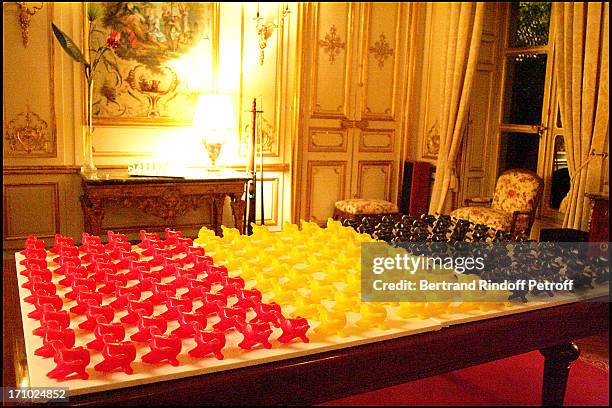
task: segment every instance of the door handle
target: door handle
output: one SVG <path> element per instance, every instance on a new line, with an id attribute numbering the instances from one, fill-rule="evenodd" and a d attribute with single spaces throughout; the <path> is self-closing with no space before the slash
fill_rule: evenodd
<path id="1" fill-rule="evenodd" d="M 361 129 L 362 130 L 367 128 L 369 124 L 367 120 L 366 119 L 358 120 L 360 121 L 354 120 L 352 120 L 345 118 L 343 119 L 342 119 L 340 124 L 342 129 L 357 128 Z"/>
<path id="2" fill-rule="evenodd" d="M 537 125 L 536 127 L 535 125 L 538 134 L 540 138 L 542 137 L 548 128 L 545 126 L 541 125 Z"/>

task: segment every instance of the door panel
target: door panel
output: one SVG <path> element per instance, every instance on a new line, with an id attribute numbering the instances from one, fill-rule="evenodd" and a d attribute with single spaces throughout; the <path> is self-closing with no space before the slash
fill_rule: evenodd
<path id="1" fill-rule="evenodd" d="M 304 24 L 306 28 L 302 73 L 303 102 L 301 106 L 299 141 L 299 199 L 296 205 L 296 217 L 323 223 L 333 215 L 334 201 L 355 197 L 376 198 L 396 201 L 399 166 L 400 142 L 403 115 L 395 111 L 404 104 L 405 60 L 408 33 L 407 26 L 407 7 L 399 3 L 310 3 L 305 6 Z"/>
<path id="2" fill-rule="evenodd" d="M 309 135 L 308 152 L 347 152 L 348 140 L 348 133 L 346 129 L 331 127 L 311 127 L 309 130 Z"/>
<path id="3" fill-rule="evenodd" d="M 401 47 L 401 38 L 399 30 L 401 26 L 401 3 L 365 3 L 364 8 L 364 23 L 365 39 L 361 51 L 362 55 L 361 60 L 367 62 L 362 67 L 360 83 L 363 87 L 361 106 L 361 118 L 372 119 L 394 120 L 395 116 L 397 82 L 399 70 L 397 68 L 397 54 Z"/>
<path id="4" fill-rule="evenodd" d="M 391 153 L 394 151 L 395 143 L 395 129 L 368 129 L 361 132 L 359 136 L 359 153 Z"/>
<path id="5" fill-rule="evenodd" d="M 310 44 L 316 46 L 316 51 L 312 53 L 311 68 L 311 84 L 312 88 L 310 110 L 311 114 L 315 117 L 347 117 L 351 115 L 350 72 L 352 68 L 351 59 L 355 42 L 350 36 L 351 32 L 350 28 L 352 17 L 354 13 L 354 6 L 349 3 L 319 3 L 314 5 L 316 19 L 313 24 L 315 33 L 314 38 L 310 38 Z"/>
<path id="6" fill-rule="evenodd" d="M 305 219 L 324 224 L 333 212 L 335 202 L 344 198 L 345 196 L 347 172 L 347 164 L 343 161 L 309 161 L 307 164 L 307 175 L 306 184 L 307 186 Z"/>
<path id="7" fill-rule="evenodd" d="M 393 161 L 359 161 L 357 169 L 357 197 L 377 199 L 386 200 L 390 200 L 390 187 L 393 176 Z"/>

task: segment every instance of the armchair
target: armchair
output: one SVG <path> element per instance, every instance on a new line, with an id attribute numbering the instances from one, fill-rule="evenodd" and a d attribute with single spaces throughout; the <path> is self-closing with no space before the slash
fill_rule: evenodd
<path id="1" fill-rule="evenodd" d="M 543 188 L 543 180 L 534 172 L 524 169 L 511 169 L 502 173 L 497 181 L 493 198 L 479 197 L 465 199 L 465 206 L 452 211 L 450 215 L 456 218 L 469 220 L 475 223 L 485 224 L 499 230 L 505 230 L 514 233 L 522 233 L 529 234 L 535 218 L 535 212 L 540 202 Z M 490 205 L 489 208 L 482 205 Z"/>

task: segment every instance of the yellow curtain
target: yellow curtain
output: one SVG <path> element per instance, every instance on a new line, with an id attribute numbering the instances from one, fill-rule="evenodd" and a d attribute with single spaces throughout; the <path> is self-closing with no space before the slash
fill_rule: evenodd
<path id="1" fill-rule="evenodd" d="M 603 140 L 608 135 L 609 117 L 609 8 L 608 3 L 599 2 L 589 3 L 553 3 L 553 16 L 556 28 L 555 41 L 556 64 L 555 70 L 561 115 L 571 183 L 571 187 L 566 200 L 566 207 L 563 227 L 587 230 L 590 206 L 588 200 L 584 195 L 588 184 L 590 153 L 594 146 L 603 146 Z"/>
<path id="2" fill-rule="evenodd" d="M 436 164 L 436 172 L 429 209 L 429 213 L 441 213 L 443 209 L 449 187 L 456 184 L 456 178 L 454 166 L 455 159 L 461 142 L 464 122 L 467 114 L 470 94 L 479 54 L 485 3 L 462 2 L 460 3 L 446 3 L 445 6 L 451 8 L 446 63 L 446 67 L 443 97 L 443 107 L 441 115 L 441 124 L 440 147 Z"/>

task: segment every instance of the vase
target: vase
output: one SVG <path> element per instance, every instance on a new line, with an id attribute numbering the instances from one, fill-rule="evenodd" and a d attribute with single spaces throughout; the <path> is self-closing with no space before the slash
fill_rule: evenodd
<path id="1" fill-rule="evenodd" d="M 93 95 L 93 80 L 89 81 L 86 97 L 87 101 L 86 108 L 86 123 L 83 130 L 83 164 L 81 168 L 81 174 L 91 178 L 94 178 L 97 173 L 97 169 L 93 162 Z"/>

